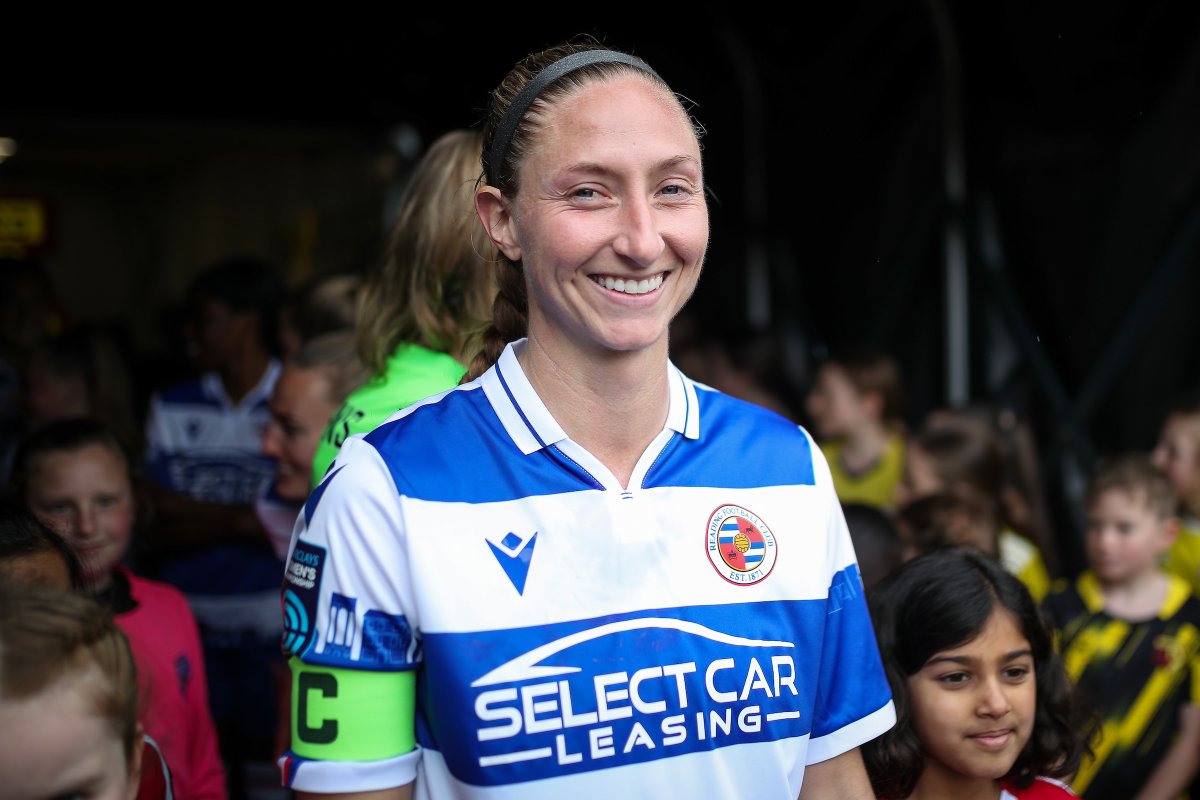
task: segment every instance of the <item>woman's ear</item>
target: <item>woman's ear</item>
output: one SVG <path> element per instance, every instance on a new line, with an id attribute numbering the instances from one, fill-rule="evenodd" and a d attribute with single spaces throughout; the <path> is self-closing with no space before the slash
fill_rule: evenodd
<path id="1" fill-rule="evenodd" d="M 518 262 L 521 257 L 521 249 L 515 235 L 514 224 L 509 202 L 496 187 L 480 186 L 475 195 L 475 205 L 477 213 L 489 237 L 505 257 L 514 262 Z"/>

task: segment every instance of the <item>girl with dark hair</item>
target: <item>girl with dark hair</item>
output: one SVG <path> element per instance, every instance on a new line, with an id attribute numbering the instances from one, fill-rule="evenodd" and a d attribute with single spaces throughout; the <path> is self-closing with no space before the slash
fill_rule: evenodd
<path id="1" fill-rule="evenodd" d="M 1075 795 L 1052 778 L 1068 777 L 1078 768 L 1084 751 L 1074 722 L 1070 685 L 1037 608 L 1025 587 L 991 558 L 971 550 L 950 548 L 926 553 L 901 566 L 871 593 L 871 607 L 877 639 L 897 709 L 898 725 L 862 748 L 875 793 L 885 800 L 908 798 L 962 800 L 969 798 L 1051 800 Z"/>

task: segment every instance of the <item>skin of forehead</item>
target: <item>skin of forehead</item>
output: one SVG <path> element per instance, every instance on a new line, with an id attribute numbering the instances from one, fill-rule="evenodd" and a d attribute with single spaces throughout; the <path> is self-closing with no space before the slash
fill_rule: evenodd
<path id="1" fill-rule="evenodd" d="M 640 71 L 629 71 L 614 76 L 589 78 L 583 86 L 573 88 L 568 93 L 550 99 L 543 95 L 533 102 L 524 119 L 531 124 L 530 134 L 526 142 L 526 148 L 516 166 L 518 175 L 530 155 L 543 144 L 543 131 L 546 124 L 560 107 L 570 103 L 590 89 L 606 84 L 613 84 L 631 78 L 639 81 L 641 85 L 654 91 L 669 106 L 675 109 L 679 114 L 681 121 L 691 134 L 699 150 L 699 140 L 695 133 L 691 119 L 671 90 Z M 702 165 L 698 159 L 698 166 Z"/>

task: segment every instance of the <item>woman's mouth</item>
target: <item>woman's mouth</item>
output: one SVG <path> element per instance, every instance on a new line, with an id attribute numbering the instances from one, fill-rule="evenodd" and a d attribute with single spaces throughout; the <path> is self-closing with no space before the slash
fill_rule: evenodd
<path id="1" fill-rule="evenodd" d="M 661 286 L 665 278 L 665 273 L 660 273 L 650 278 L 638 280 L 632 279 L 615 278 L 610 276 L 592 276 L 593 281 L 599 285 L 609 290 L 631 295 L 647 294 L 656 290 Z"/>

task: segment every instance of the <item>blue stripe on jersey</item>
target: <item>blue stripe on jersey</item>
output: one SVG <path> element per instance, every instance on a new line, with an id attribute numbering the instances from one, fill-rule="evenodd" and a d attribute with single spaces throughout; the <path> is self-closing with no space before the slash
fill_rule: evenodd
<path id="1" fill-rule="evenodd" d="M 854 721 L 883 707 L 889 699 L 880 668 L 858 672 L 842 664 L 869 664 L 877 656 L 864 603 L 847 603 L 844 588 L 836 598 L 650 610 L 527 628 L 460 633 L 426 633 L 423 642 L 425 660 L 419 675 L 417 736 L 421 746 L 441 752 L 454 778 L 475 786 L 497 786 L 615 767 L 746 743 L 772 741 L 825 732 L 836 717 Z M 835 654 L 816 648 L 822 630 L 837 645 Z M 833 714 L 813 719 L 822 701 L 839 703 Z M 840 574 L 834 585 L 858 578 L 853 568 Z M 827 672 L 829 660 L 838 660 L 838 670 Z"/>
<path id="2" fill-rule="evenodd" d="M 830 734 L 865 715 L 882 707 L 891 699 L 888 683 L 877 653 L 873 626 L 868 615 L 860 612 L 864 609 L 862 580 L 856 564 L 852 564 L 835 575 L 831 583 L 820 664 L 817 707 L 825 710 L 825 714 L 813 721 L 812 736 L 816 738 Z M 848 675 L 857 677 L 853 683 L 840 678 Z"/>
<path id="3" fill-rule="evenodd" d="M 786 485 L 811 485 L 815 483 L 809 438 L 793 423 L 767 410 L 717 392 L 697 389 L 702 433 L 699 439 L 691 440 L 679 435 L 673 437 L 641 483 L 644 488 L 671 486 L 702 487 L 720 486 L 731 489 Z M 790 453 L 790 458 L 780 458 L 780 453 Z"/>
<path id="4" fill-rule="evenodd" d="M 484 503 L 602 488 L 591 475 L 553 448 L 543 448 L 527 456 L 518 449 L 498 419 L 481 389 L 453 391 L 437 402 L 416 408 L 411 413 L 377 428 L 364 438 L 380 453 L 401 495 L 430 501 Z"/>

